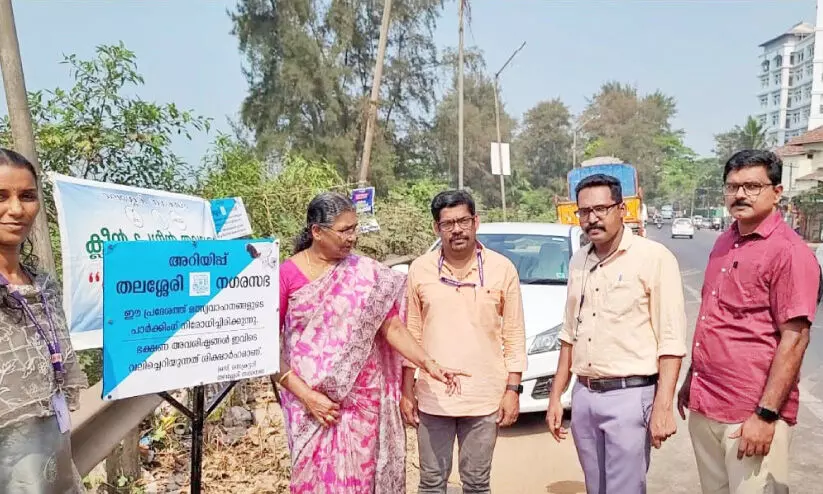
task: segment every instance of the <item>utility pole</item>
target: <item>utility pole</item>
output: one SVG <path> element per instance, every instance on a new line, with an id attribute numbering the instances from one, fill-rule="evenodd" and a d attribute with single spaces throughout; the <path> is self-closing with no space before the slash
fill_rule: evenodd
<path id="1" fill-rule="evenodd" d="M 498 146 L 498 155 L 500 167 L 500 186 L 503 220 L 506 221 L 507 217 L 506 197 L 505 188 L 505 178 L 503 164 L 502 140 L 500 123 L 499 100 L 499 81 L 500 75 L 512 60 L 525 46 L 525 40 L 510 56 L 500 69 L 494 74 L 494 98 L 495 108 L 496 130 Z"/>
<path id="2" fill-rule="evenodd" d="M 382 20 L 375 65 L 373 77 L 373 81 L 368 110 L 366 131 L 364 141 L 364 145 L 359 174 L 359 183 L 361 186 L 367 183 L 371 152 L 373 143 L 376 124 L 377 109 L 379 100 L 380 90 L 388 33 L 390 25 L 391 5 L 393 0 L 385 0 L 382 15 Z"/>
<path id="3" fill-rule="evenodd" d="M 458 57 L 458 156 L 458 188 L 462 190 L 464 187 L 464 7 L 466 0 L 459 0 L 459 34 Z"/>
<path id="4" fill-rule="evenodd" d="M 31 114 L 28 104 L 22 64 L 11 0 L 0 0 L 0 69 L 3 79 L 14 146 L 15 150 L 27 158 L 32 164 L 38 176 L 42 178 L 42 171 L 37 154 Z M 34 254 L 38 257 L 41 269 L 54 277 L 56 273 L 45 207 L 41 207 L 40 211 L 35 220 L 31 235 L 31 239 L 34 245 Z M 42 199 L 42 179 L 37 183 L 39 195 Z"/>

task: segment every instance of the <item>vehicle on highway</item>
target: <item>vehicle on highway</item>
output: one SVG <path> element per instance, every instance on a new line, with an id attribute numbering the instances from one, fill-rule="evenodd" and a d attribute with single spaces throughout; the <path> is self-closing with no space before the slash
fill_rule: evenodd
<path id="1" fill-rule="evenodd" d="M 673 220 L 671 230 L 671 238 L 684 237 L 693 238 L 695 231 L 695 229 L 690 219 L 688 218 L 677 218 Z"/>
<path id="2" fill-rule="evenodd" d="M 721 217 L 713 217 L 711 221 L 712 227 L 714 230 L 718 230 L 718 231 L 722 229 L 722 224 L 723 222 Z"/>
<path id="3" fill-rule="evenodd" d="M 701 228 L 708 229 L 712 229 L 713 227 L 713 220 L 710 218 L 706 217 L 701 220 Z"/>
<path id="4" fill-rule="evenodd" d="M 574 199 L 574 192 L 577 186 L 583 179 L 596 174 L 604 174 L 617 178 L 621 183 L 625 213 L 623 217 L 624 223 L 631 228 L 635 234 L 645 237 L 648 214 L 647 208 L 643 200 L 643 192 L 639 182 L 636 168 L 632 165 L 624 162 L 618 158 L 610 156 L 600 156 L 583 161 L 579 167 L 573 167 L 567 174 L 567 185 L 568 197 L 562 199 L 556 196 L 555 203 L 558 222 L 562 224 L 579 226 L 579 219 L 576 214 L 578 205 Z"/>
<path id="5" fill-rule="evenodd" d="M 674 215 L 673 206 L 671 205 L 665 205 L 661 207 L 661 215 L 664 220 L 672 220 Z"/>
<path id="6" fill-rule="evenodd" d="M 545 223 L 481 223 L 476 237 L 484 246 L 505 256 L 513 263 L 519 273 L 525 320 L 528 369 L 522 376 L 523 393 L 520 398 L 520 413 L 547 412 L 549 395 L 558 363 L 560 344 L 559 333 L 563 323 L 567 291 L 570 257 L 588 241 L 580 226 Z M 573 376 L 568 388 L 560 398 L 564 408 L 571 409 L 571 391 L 577 379 Z M 409 264 L 398 264 L 392 268 L 407 273 Z M 429 250 L 439 249 L 439 240 Z"/>
<path id="7" fill-rule="evenodd" d="M 699 229 L 702 227 L 703 217 L 699 215 L 695 215 L 691 217 L 692 225 L 696 228 L 694 229 Z"/>

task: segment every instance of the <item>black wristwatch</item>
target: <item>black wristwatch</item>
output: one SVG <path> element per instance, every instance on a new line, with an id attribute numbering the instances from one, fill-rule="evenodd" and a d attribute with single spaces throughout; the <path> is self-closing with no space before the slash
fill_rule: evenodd
<path id="1" fill-rule="evenodd" d="M 524 389 L 522 385 L 515 385 L 509 384 L 505 387 L 507 391 L 513 391 L 518 394 L 522 394 Z"/>
<path id="2" fill-rule="evenodd" d="M 766 422 L 771 423 L 777 421 L 780 417 L 779 413 L 761 406 L 757 406 L 755 410 L 755 414 Z"/>

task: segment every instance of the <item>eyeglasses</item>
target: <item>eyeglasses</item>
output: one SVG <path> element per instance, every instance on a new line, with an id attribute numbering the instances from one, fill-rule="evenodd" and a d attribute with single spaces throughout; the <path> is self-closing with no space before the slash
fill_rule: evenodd
<path id="1" fill-rule="evenodd" d="M 589 208 L 579 208 L 575 213 L 579 219 L 586 219 L 590 217 L 591 213 L 594 213 L 597 218 L 600 219 L 604 218 L 614 207 L 619 205 L 621 203 L 614 203 L 610 205 L 600 205 Z"/>
<path id="2" fill-rule="evenodd" d="M 445 220 L 437 223 L 438 229 L 441 231 L 448 232 L 453 231 L 456 225 L 463 229 L 468 229 L 473 225 L 475 218 L 474 216 L 469 216 L 451 220 Z"/>
<path id="3" fill-rule="evenodd" d="M 322 226 L 320 227 L 324 229 L 332 232 L 342 237 L 347 238 L 356 237 L 358 230 L 358 225 L 356 224 L 352 226 L 343 230 L 337 230 L 331 227 Z"/>
<path id="4" fill-rule="evenodd" d="M 773 184 L 765 183 L 767 184 L 750 182 L 741 184 L 729 183 L 724 184 L 724 195 L 729 196 L 733 196 L 737 194 L 741 187 L 743 188 L 744 194 L 751 197 L 758 196 L 764 188 L 773 186 Z"/>

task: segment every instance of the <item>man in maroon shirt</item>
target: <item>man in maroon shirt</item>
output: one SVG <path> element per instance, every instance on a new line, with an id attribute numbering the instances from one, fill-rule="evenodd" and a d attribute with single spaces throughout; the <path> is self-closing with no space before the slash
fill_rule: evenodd
<path id="1" fill-rule="evenodd" d="M 707 266 L 692 350 L 692 364 L 678 396 L 678 408 L 684 419 L 686 406 L 690 410 L 689 427 L 704 494 L 788 493 L 788 450 L 799 405 L 798 379 L 800 366 L 809 341 L 809 329 L 816 311 L 820 271 L 814 254 L 798 235 L 784 222 L 776 208 L 782 192 L 782 161 L 770 151 L 745 150 L 737 153 L 726 163 L 723 175 L 726 206 L 736 221 L 716 241 Z"/>

